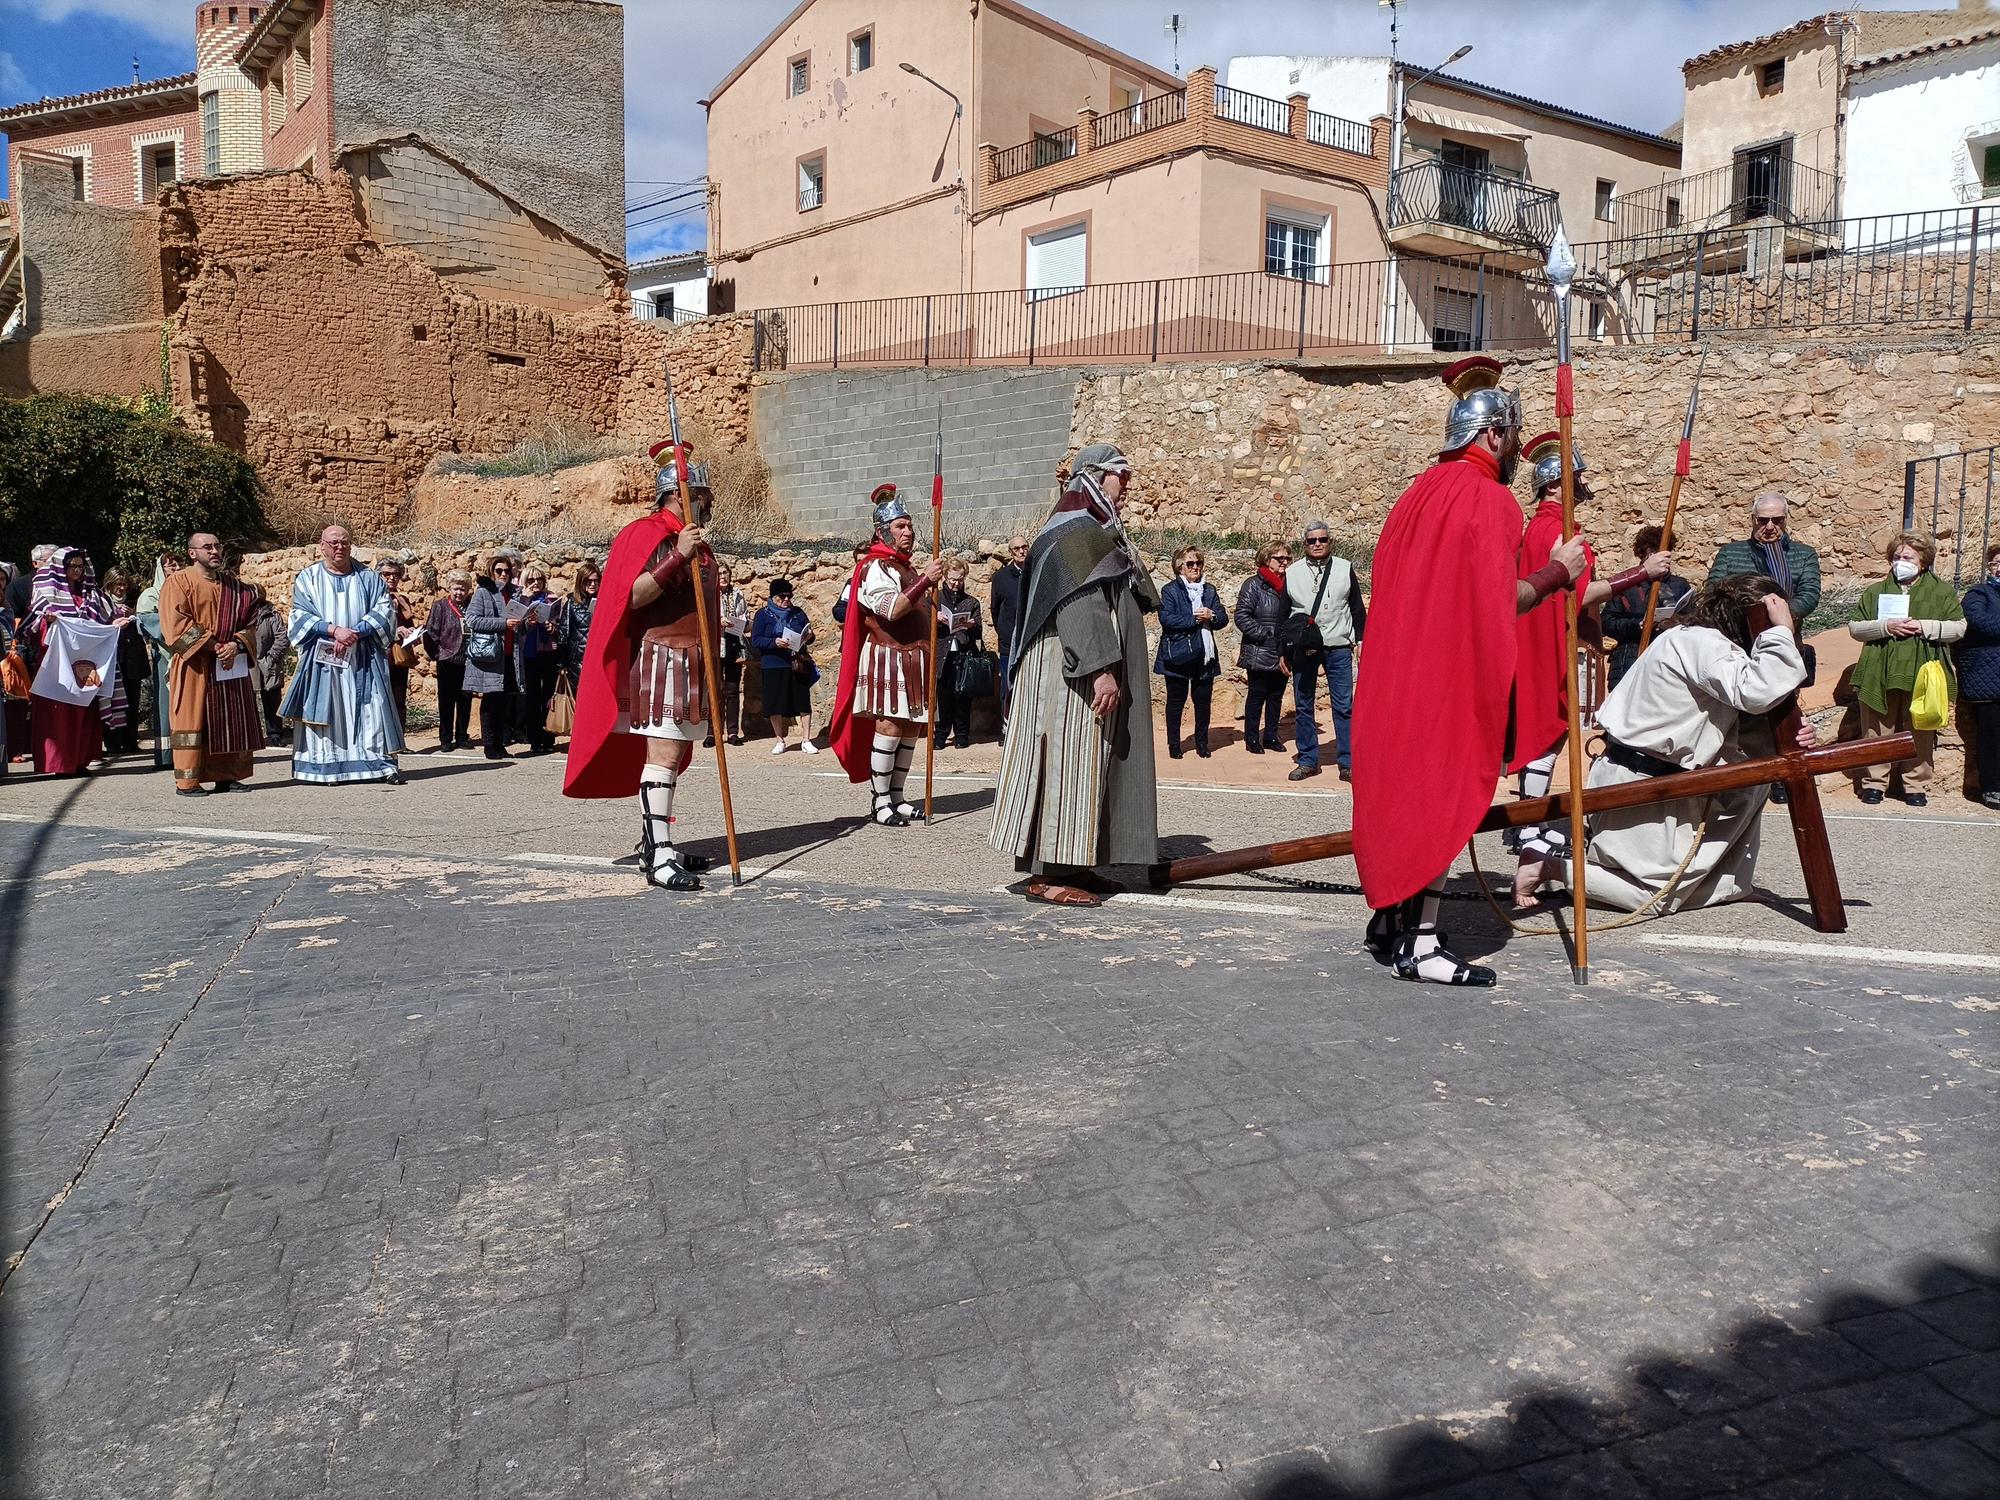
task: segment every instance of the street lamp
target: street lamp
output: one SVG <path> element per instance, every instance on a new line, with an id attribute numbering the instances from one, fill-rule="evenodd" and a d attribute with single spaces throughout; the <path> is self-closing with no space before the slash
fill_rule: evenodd
<path id="1" fill-rule="evenodd" d="M 1470 43 L 1459 47 L 1438 65 L 1414 74 L 1407 74 L 1400 63 L 1392 60 L 1395 88 L 1395 97 L 1389 165 L 1389 225 L 1392 231 L 1396 224 L 1396 207 L 1399 190 L 1397 180 L 1404 136 L 1407 96 L 1409 88 L 1436 76 L 1466 57 L 1474 49 Z M 1397 293 L 1398 257 L 1392 240 L 1389 247 L 1385 295 L 1387 303 L 1385 344 L 1393 351 L 1398 330 L 1399 298 Z"/>
<path id="2" fill-rule="evenodd" d="M 962 103 L 954 92 L 909 62 L 905 61 L 898 64 L 902 70 L 927 82 L 951 99 L 954 105 L 953 126 L 962 119 L 963 111 Z M 949 128 L 930 180 L 935 183 L 940 179 L 945 154 L 950 145 L 952 131 Z"/>

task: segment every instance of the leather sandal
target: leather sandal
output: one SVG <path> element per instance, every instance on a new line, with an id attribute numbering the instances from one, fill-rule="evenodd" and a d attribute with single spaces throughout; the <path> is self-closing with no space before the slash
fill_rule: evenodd
<path id="1" fill-rule="evenodd" d="M 1494 987 L 1497 982 L 1497 973 L 1489 967 L 1466 964 L 1448 949 L 1448 937 L 1435 927 L 1419 926 L 1405 933 L 1398 945 L 1394 961 L 1394 973 L 1398 979 L 1415 982 L 1437 983 L 1461 987 Z M 1420 966 L 1425 963 L 1442 961 L 1453 965 L 1449 977 L 1433 978 L 1422 973 Z M 1414 952 L 1416 938 L 1425 935 L 1435 936 L 1438 945 L 1420 956 Z"/>
<path id="2" fill-rule="evenodd" d="M 1048 882 L 1037 881 L 1029 884 L 1026 889 L 1026 899 L 1038 903 L 1072 907 L 1099 907 L 1102 903 L 1102 897 L 1095 893 L 1072 886 Z"/>

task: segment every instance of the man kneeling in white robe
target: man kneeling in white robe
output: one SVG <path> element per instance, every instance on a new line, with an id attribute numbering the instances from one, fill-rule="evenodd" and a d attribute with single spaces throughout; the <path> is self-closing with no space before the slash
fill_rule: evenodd
<path id="1" fill-rule="evenodd" d="M 1674 628 L 1662 631 L 1602 705 L 1597 719 L 1606 736 L 1606 754 L 1592 766 L 1586 785 L 1607 786 L 1777 754 L 1768 714 L 1802 686 L 1807 676 L 1789 607 L 1775 580 L 1759 575 L 1741 575 L 1712 582 L 1682 602 Z M 1648 904 L 1681 871 L 1679 882 L 1656 909 L 1673 911 L 1737 900 L 1751 894 L 1768 786 L 1759 786 L 1602 813 L 1590 817 L 1587 886 L 1591 899 L 1630 912 Z M 1750 619 L 1760 605 L 1771 623 L 1754 633 Z M 1810 725 L 1800 721 L 1799 748 L 1815 743 Z"/>

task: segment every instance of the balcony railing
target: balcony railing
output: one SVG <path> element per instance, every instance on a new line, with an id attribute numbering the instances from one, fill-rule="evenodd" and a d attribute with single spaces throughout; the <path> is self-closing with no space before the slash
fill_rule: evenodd
<path id="1" fill-rule="evenodd" d="M 1308 113 L 1308 139 L 1317 144 L 1370 156 L 1374 155 L 1374 130 L 1371 125 L 1316 111 Z"/>
<path id="2" fill-rule="evenodd" d="M 1746 154 L 1728 166 L 1672 180 L 1622 196 L 1615 205 L 1620 236 L 1644 236 L 1716 228 L 1770 220 L 1805 229 L 1833 221 L 1838 206 L 1837 177 L 1775 154 Z"/>
<path id="3" fill-rule="evenodd" d="M 1074 126 L 1060 131 L 1036 135 L 1030 141 L 1005 149 L 996 158 L 997 176 L 1004 179 L 1075 156 L 1078 149 L 1077 132 Z"/>
<path id="4" fill-rule="evenodd" d="M 1517 178 L 1428 158 L 1397 169 L 1390 187 L 1390 229 L 1435 223 L 1525 247 L 1543 248 L 1553 240 L 1560 216 L 1557 193 Z"/>
<path id="5" fill-rule="evenodd" d="M 1100 116 L 1096 123 L 1095 144 L 1101 147 L 1156 129 L 1183 121 L 1186 117 L 1186 96 L 1183 90 L 1154 96 Z"/>
<path id="6" fill-rule="evenodd" d="M 1290 107 L 1285 101 L 1268 98 L 1218 84 L 1215 89 L 1217 118 L 1247 125 L 1281 135 L 1290 133 Z"/>

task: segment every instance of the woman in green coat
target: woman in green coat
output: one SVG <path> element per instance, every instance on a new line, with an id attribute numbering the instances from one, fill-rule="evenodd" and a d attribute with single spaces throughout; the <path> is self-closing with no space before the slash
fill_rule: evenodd
<path id="1" fill-rule="evenodd" d="M 1907 805 L 1920 808 L 1928 804 L 1925 789 L 1933 777 L 1936 730 L 1915 729 L 1910 720 L 1911 695 L 1919 669 L 1932 660 L 1943 665 L 1949 699 L 1957 697 L 1950 646 L 1966 632 L 1965 618 L 1954 590 L 1931 572 L 1936 550 L 1929 539 L 1906 531 L 1892 539 L 1885 551 L 1891 575 L 1864 591 L 1848 625 L 1851 636 L 1865 644 L 1851 680 L 1859 703 L 1864 735 L 1873 736 L 1913 730 L 1916 756 L 1890 765 L 1874 765 L 1862 771 L 1860 800 L 1878 805 L 1892 785 Z"/>

